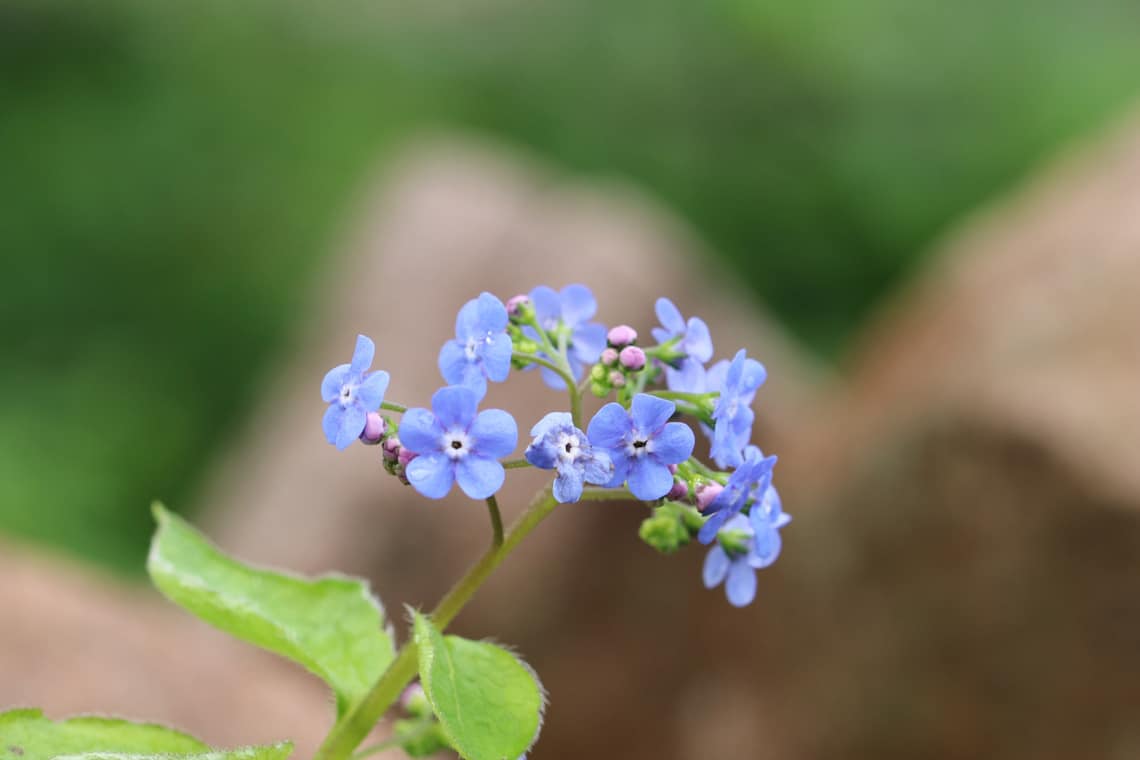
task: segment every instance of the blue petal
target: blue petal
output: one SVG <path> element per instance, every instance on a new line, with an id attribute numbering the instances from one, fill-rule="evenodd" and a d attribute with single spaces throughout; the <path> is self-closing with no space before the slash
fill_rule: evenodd
<path id="1" fill-rule="evenodd" d="M 614 465 L 610 457 L 604 450 L 594 450 L 586 460 L 583 466 L 583 475 L 585 480 L 591 484 L 602 485 L 606 484 L 613 478 L 614 470 Z"/>
<path id="2" fill-rule="evenodd" d="M 782 541 L 780 534 L 774 526 L 768 523 L 759 526 L 754 519 L 753 524 L 755 531 L 754 546 L 747 560 L 750 566 L 758 569 L 768 567 L 776 561 L 781 551 Z"/>
<path id="3" fill-rule="evenodd" d="M 375 346 L 372 340 L 363 335 L 358 335 L 356 344 L 350 367 L 354 375 L 361 375 L 371 366 L 374 356 Z"/>
<path id="4" fill-rule="evenodd" d="M 615 449 L 624 445 L 625 439 L 631 431 L 632 423 L 625 409 L 618 402 L 610 402 L 602 407 L 594 416 L 588 425 L 587 435 L 592 445 L 608 449 Z"/>
<path id="5" fill-rule="evenodd" d="M 711 589 L 723 582 L 728 573 L 731 562 L 725 550 L 718 544 L 712 547 L 707 555 L 703 566 L 702 579 L 705 587 Z"/>
<path id="6" fill-rule="evenodd" d="M 710 454 L 718 466 L 723 469 L 733 467 L 740 467 L 743 462 L 742 449 L 739 440 L 734 437 L 729 420 L 718 420 L 714 429 L 713 442 Z"/>
<path id="7" fill-rule="evenodd" d="M 460 487 L 471 499 L 485 499 L 495 494 L 501 487 L 505 479 L 505 472 L 503 467 L 497 460 L 472 453 L 460 460 L 456 469 L 456 478 Z"/>
<path id="8" fill-rule="evenodd" d="M 685 328 L 685 323 L 681 314 L 672 301 L 667 298 L 662 297 L 657 299 L 655 306 L 655 313 L 660 323 L 669 333 L 666 339 L 684 332 Z M 659 338 L 659 342 L 664 342 Z"/>
<path id="9" fill-rule="evenodd" d="M 534 308 L 537 322 L 542 326 L 546 328 L 559 320 L 561 316 L 561 308 L 559 294 L 551 288 L 546 286 L 538 286 L 528 294 Z"/>
<path id="10" fill-rule="evenodd" d="M 689 359 L 681 362 L 680 368 L 676 369 L 667 366 L 665 371 L 667 388 L 673 391 L 696 393 L 704 393 L 708 387 L 707 373 L 702 365 L 697 361 Z"/>
<path id="11" fill-rule="evenodd" d="M 479 396 L 470 388 L 460 385 L 441 388 L 433 394 L 431 402 L 432 409 L 442 430 L 446 431 L 458 428 L 466 430 L 475 417 Z"/>
<path id="12" fill-rule="evenodd" d="M 763 364 L 756 360 L 748 358 L 743 362 L 741 384 L 743 393 L 747 395 L 753 394 L 767 379 L 767 371 Z"/>
<path id="13" fill-rule="evenodd" d="M 464 304 L 457 314 L 455 329 L 456 339 L 465 344 L 470 337 L 479 337 L 479 306 L 478 299 L 471 299 Z"/>
<path id="14" fill-rule="evenodd" d="M 366 422 L 367 414 L 359 405 L 353 405 L 344 409 L 340 421 L 335 444 L 338 450 L 343 450 L 359 438 L 364 429 Z"/>
<path id="15" fill-rule="evenodd" d="M 583 486 L 583 475 L 573 467 L 565 470 L 560 470 L 553 487 L 553 495 L 558 503 L 568 503 L 577 502 L 581 497 Z"/>
<path id="16" fill-rule="evenodd" d="M 732 606 L 743 607 L 751 603 L 755 598 L 757 586 L 755 571 L 744 561 L 737 560 L 731 563 L 726 583 L 726 595 Z"/>
<path id="17" fill-rule="evenodd" d="M 465 344 L 457 340 L 449 340 L 441 348 L 438 358 L 438 366 L 442 376 L 446 382 L 453 385 L 462 383 L 463 375 L 469 363 L 466 356 Z"/>
<path id="18" fill-rule="evenodd" d="M 689 319 L 684 342 L 684 348 L 690 357 L 702 363 L 707 362 L 713 356 L 713 346 L 707 324 L 699 318 L 693 317 Z"/>
<path id="19" fill-rule="evenodd" d="M 487 381 L 481 364 L 477 363 L 469 363 L 465 366 L 461 380 L 458 385 L 471 391 L 475 394 L 476 402 L 476 407 L 486 394 L 487 386 Z"/>
<path id="20" fill-rule="evenodd" d="M 584 364 L 592 364 L 596 363 L 607 344 L 607 331 L 603 325 L 596 323 L 589 323 L 577 327 L 572 334 L 572 345 L 570 350 L 574 358 Z"/>
<path id="21" fill-rule="evenodd" d="M 525 459 L 532 465 L 540 469 L 554 469 L 558 460 L 556 448 L 541 440 L 537 440 L 528 446 L 524 453 Z"/>
<path id="22" fill-rule="evenodd" d="M 435 417 L 429 410 L 421 408 L 414 408 L 407 411 L 400 422 L 398 430 L 398 437 L 402 446 L 415 453 L 422 455 L 439 451 L 442 445 L 442 440 L 443 431 L 440 427 Z"/>
<path id="23" fill-rule="evenodd" d="M 626 480 L 629 474 L 631 464 L 631 460 L 623 452 L 611 450 L 607 452 L 610 456 L 613 467 L 613 473 L 609 482 L 605 483 L 603 487 L 610 488 L 616 488 L 621 486 Z"/>
<path id="24" fill-rule="evenodd" d="M 679 422 L 672 422 L 666 424 L 660 433 L 653 438 L 653 456 L 665 464 L 678 464 L 688 459 L 692 454 L 695 444 L 695 438 L 691 429 L 686 424 Z"/>
<path id="25" fill-rule="evenodd" d="M 420 493 L 428 498 L 439 499 L 445 497 L 450 490 L 455 478 L 454 463 L 447 455 L 441 452 L 437 452 L 418 456 L 410 461 L 405 470 L 405 474 L 410 484 Z"/>
<path id="26" fill-rule="evenodd" d="M 561 290 L 561 315 L 564 322 L 570 327 L 574 327 L 583 323 L 590 319 L 597 313 L 597 303 L 594 296 L 587 286 L 579 284 L 571 284 Z"/>
<path id="27" fill-rule="evenodd" d="M 651 333 L 655 341 L 660 344 L 663 344 L 672 338 L 673 336 L 671 332 L 663 328 L 655 327 L 651 329 Z"/>
<path id="28" fill-rule="evenodd" d="M 760 504 L 760 508 L 764 516 L 771 521 L 776 521 L 779 517 L 783 515 L 782 502 L 778 492 L 774 486 L 769 486 L 765 491 Z"/>
<path id="29" fill-rule="evenodd" d="M 479 413 L 471 424 L 468 431 L 471 437 L 471 450 L 481 456 L 496 457 L 506 457 L 516 448 L 518 437 L 517 423 L 508 412 L 498 409 L 488 409 Z"/>
<path id="30" fill-rule="evenodd" d="M 356 400 L 366 412 L 376 411 L 381 405 L 390 381 L 389 373 L 385 371 L 377 371 L 369 374 L 363 383 L 357 387 L 355 394 Z"/>
<path id="31" fill-rule="evenodd" d="M 573 428 L 572 418 L 570 414 L 566 412 L 550 412 L 532 427 L 530 434 L 533 437 L 537 437 L 544 436 L 555 429 L 560 428 Z"/>
<path id="32" fill-rule="evenodd" d="M 725 511 L 720 511 L 711 515 L 698 532 L 698 539 L 701 544 L 707 545 L 715 539 L 719 530 L 732 515 L 732 513 Z"/>
<path id="33" fill-rule="evenodd" d="M 483 353 L 483 361 L 487 376 L 491 380 L 495 382 L 502 382 L 506 380 L 511 368 L 511 359 L 513 348 L 512 340 L 507 333 L 503 332 L 495 336 L 490 343 L 485 345 Z"/>
<path id="34" fill-rule="evenodd" d="M 560 375 L 547 367 L 540 366 L 539 369 L 544 382 L 548 387 L 559 390 L 566 389 L 565 383 Z"/>
<path id="35" fill-rule="evenodd" d="M 480 337 L 485 337 L 486 333 L 494 333 L 505 331 L 508 321 L 508 316 L 505 306 L 500 299 L 488 292 L 482 292 L 476 301 L 477 305 L 477 323 Z"/>
<path id="36" fill-rule="evenodd" d="M 637 498 L 646 501 L 650 501 L 664 497 L 671 490 L 674 480 L 673 475 L 666 466 L 646 457 L 632 460 L 628 477 L 629 489 Z"/>
<path id="37" fill-rule="evenodd" d="M 327 403 L 332 403 L 339 400 L 341 389 L 346 383 L 351 374 L 350 364 L 342 364 L 328 371 L 322 380 L 321 389 L 322 399 Z"/>
<path id="38" fill-rule="evenodd" d="M 730 363 L 728 360 L 722 359 L 709 367 L 705 379 L 706 381 L 705 392 L 723 392 L 725 380 Z"/>
<path id="39" fill-rule="evenodd" d="M 341 424 L 341 418 L 344 413 L 344 409 L 338 404 L 332 404 L 327 409 L 322 421 L 322 428 L 327 440 L 329 444 L 335 445 Z"/>
<path id="40" fill-rule="evenodd" d="M 661 430 L 676 410 L 676 406 L 674 402 L 644 393 L 634 395 L 631 405 L 630 414 L 633 426 L 639 431 L 645 434 L 652 434 Z"/>

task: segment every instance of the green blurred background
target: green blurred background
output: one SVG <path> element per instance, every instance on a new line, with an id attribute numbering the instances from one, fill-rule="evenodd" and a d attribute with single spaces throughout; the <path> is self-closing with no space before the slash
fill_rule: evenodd
<path id="1" fill-rule="evenodd" d="M 1069 141 L 1105 125 L 1140 93 L 1140 5 L 1133 0 L 1048 1 L 814 0 L 625 0 L 328 3 L 6 0 L 0 3 L 0 349 L 0 531 L 58 545 L 126 573 L 141 573 L 152 497 L 188 503 L 208 456 L 236 429 L 267 368 L 306 312 L 312 282 L 358 192 L 400 145 L 424 129 L 461 128 L 527 147 L 567 171 L 632 180 L 686 219 L 800 338 L 826 358 L 835 358 L 874 301 L 908 272 L 936 236 L 963 215 L 1008 188 Z"/>

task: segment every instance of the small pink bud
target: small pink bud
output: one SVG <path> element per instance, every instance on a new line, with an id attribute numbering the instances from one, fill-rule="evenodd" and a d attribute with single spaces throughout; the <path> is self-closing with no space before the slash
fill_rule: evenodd
<path id="1" fill-rule="evenodd" d="M 365 427 L 360 436 L 361 441 L 368 445 L 374 445 L 380 442 L 383 435 L 386 429 L 386 423 L 383 417 L 375 412 L 371 412 L 367 415 Z"/>
<path id="2" fill-rule="evenodd" d="M 713 482 L 698 487 L 697 492 L 697 507 L 699 511 L 703 512 L 707 511 L 711 504 L 724 489 L 723 485 Z"/>
<path id="3" fill-rule="evenodd" d="M 613 348 L 605 348 L 602 352 L 600 359 L 601 363 L 606 366 L 614 366 L 618 361 L 619 356 L 618 351 Z"/>
<path id="4" fill-rule="evenodd" d="M 671 489 L 667 495 L 667 498 L 671 500 L 678 501 L 684 500 L 688 495 L 688 487 L 684 480 L 675 480 Z"/>
<path id="5" fill-rule="evenodd" d="M 643 350 L 636 346 L 627 346 L 620 351 L 619 359 L 622 366 L 629 370 L 636 371 L 644 368 L 646 361 L 646 356 Z"/>
<path id="6" fill-rule="evenodd" d="M 637 332 L 632 327 L 622 324 L 614 327 L 609 330 L 607 334 L 607 339 L 610 345 L 619 348 L 630 345 L 636 341 L 637 337 Z"/>
<path id="7" fill-rule="evenodd" d="M 399 439 L 395 434 L 387 438 L 383 441 L 382 448 L 384 459 L 390 462 L 396 462 L 402 449 L 401 443 Z"/>
<path id="8" fill-rule="evenodd" d="M 671 464 L 667 465 L 668 470 L 669 468 L 670 473 L 674 475 L 677 473 L 678 469 L 678 465 L 676 464 Z"/>
<path id="9" fill-rule="evenodd" d="M 615 388 L 623 388 L 626 384 L 626 377 L 619 371 L 615 370 L 610 372 L 608 378 L 611 386 Z"/>
<path id="10" fill-rule="evenodd" d="M 410 712 L 410 708 L 417 705 L 426 699 L 426 695 L 420 682 L 416 681 L 408 685 L 402 693 L 399 699 L 400 706 L 406 711 Z"/>
<path id="11" fill-rule="evenodd" d="M 506 309 L 509 316 L 517 316 L 519 313 L 520 307 L 530 302 L 529 296 L 525 294 L 521 294 L 511 297 L 506 304 Z"/>
<path id="12" fill-rule="evenodd" d="M 405 448 L 401 448 L 398 455 L 397 460 L 401 467 L 407 468 L 406 467 L 409 463 L 419 455 Z"/>

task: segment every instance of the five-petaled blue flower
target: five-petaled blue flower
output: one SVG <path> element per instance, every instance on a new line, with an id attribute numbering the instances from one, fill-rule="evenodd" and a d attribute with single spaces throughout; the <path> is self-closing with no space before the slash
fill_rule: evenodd
<path id="1" fill-rule="evenodd" d="M 764 496 L 771 483 L 773 468 L 777 460 L 775 456 L 765 458 L 757 447 L 749 446 L 743 462 L 730 476 L 722 491 L 709 506 L 707 520 L 698 532 L 698 540 L 703 544 L 709 544 L 715 538 L 718 531 L 734 516 L 741 512 L 750 500 Z"/>
<path id="2" fill-rule="evenodd" d="M 713 357 L 713 345 L 707 324 L 698 317 L 691 317 L 686 321 L 671 300 L 662 296 L 655 302 L 655 311 L 662 327 L 652 329 L 653 338 L 662 344 L 678 338 L 678 347 L 687 355 L 677 368 L 667 368 L 666 373 L 670 389 L 675 381 L 667 376 L 673 373 L 692 373 L 696 371 L 694 365 L 702 365 Z M 687 380 L 677 380 L 684 385 Z"/>
<path id="3" fill-rule="evenodd" d="M 673 402 L 646 394 L 636 394 L 632 401 L 631 408 L 628 412 L 618 403 L 612 402 L 602 407 L 588 424 L 588 437 L 595 448 L 605 450 L 614 464 L 614 474 L 607 487 L 616 487 L 628 480 L 629 489 L 637 498 L 648 501 L 664 497 L 672 488 L 674 479 L 668 465 L 683 462 L 692 454 L 695 442 L 691 429 L 683 423 L 668 421 L 677 408 Z"/>
<path id="4" fill-rule="evenodd" d="M 498 382 L 505 381 L 511 368 L 512 341 L 506 331 L 508 316 L 504 304 L 492 294 L 484 291 L 478 298 L 470 300 L 460 309 L 456 321 L 456 338 L 445 343 L 439 354 L 438 365 L 445 382 L 455 385 L 463 385 L 473 389 L 480 398 L 485 394 L 487 380 Z"/>
<path id="5" fill-rule="evenodd" d="M 759 504 L 755 504 L 748 518 L 737 513 L 721 529 L 726 532 L 734 532 L 744 537 L 746 551 L 728 551 L 719 542 L 710 549 L 703 567 L 703 583 L 710 590 L 724 581 L 727 600 L 736 607 L 744 607 L 755 599 L 757 585 L 755 572 L 774 563 L 779 556 L 781 545 L 779 530 L 791 521 L 791 517 L 777 509 L 773 512 Z M 768 487 L 768 493 L 775 493 L 774 488 Z M 768 503 L 767 493 L 761 502 Z"/>
<path id="6" fill-rule="evenodd" d="M 407 464 L 405 475 L 409 483 L 424 496 L 436 499 L 444 497 L 456 481 L 464 492 L 472 499 L 486 499 L 498 491 L 505 479 L 504 467 L 497 459 L 510 455 L 517 443 L 517 425 L 512 416 L 503 410 L 493 409 L 477 412 L 479 398 L 473 390 L 464 386 L 449 386 L 437 390 L 431 400 L 431 411 L 421 408 L 410 409 L 404 414 L 398 432 L 402 447 L 418 455 Z"/>
<path id="7" fill-rule="evenodd" d="M 375 346 L 372 340 L 359 334 L 351 363 L 337 366 L 326 374 L 321 385 L 322 399 L 330 405 L 323 418 L 322 426 L 327 440 L 339 450 L 343 450 L 361 435 L 365 427 L 368 413 L 377 410 L 380 406 L 390 381 L 389 375 L 386 371 L 367 372 L 374 358 Z"/>
<path id="8" fill-rule="evenodd" d="M 573 425 L 571 415 L 564 412 L 551 412 L 533 426 L 530 434 L 535 438 L 525 451 L 525 459 L 534 466 L 543 469 L 557 469 L 558 475 L 553 486 L 553 495 L 559 503 L 575 502 L 580 499 L 584 482 L 600 485 L 606 485 L 613 477 L 614 467 L 607 452 L 594 449 L 585 433 Z"/>
<path id="9" fill-rule="evenodd" d="M 743 450 L 749 443 L 755 414 L 750 405 L 759 386 L 763 384 L 767 376 L 766 368 L 759 362 L 745 356 L 745 349 L 740 349 L 725 371 L 722 380 L 713 379 L 715 367 L 709 370 L 710 391 L 719 391 L 720 395 L 712 415 L 715 422 L 711 455 L 720 468 L 739 467 L 743 461 Z M 712 387 L 711 382 L 716 382 L 719 387 Z"/>
<path id="10" fill-rule="evenodd" d="M 538 324 L 549 334 L 557 347 L 561 334 L 567 342 L 567 357 L 572 375 L 576 380 L 580 378 L 584 366 L 596 363 L 606 345 L 606 329 L 602 324 L 587 322 L 596 314 L 597 304 L 592 292 L 584 285 L 572 283 L 558 292 L 547 286 L 536 287 L 529 294 Z M 552 388 L 565 389 L 565 383 L 558 374 L 545 367 L 540 367 L 544 381 Z M 532 328 L 524 328 L 529 337 L 537 338 Z M 539 353 L 546 358 L 554 360 L 543 352 Z"/>

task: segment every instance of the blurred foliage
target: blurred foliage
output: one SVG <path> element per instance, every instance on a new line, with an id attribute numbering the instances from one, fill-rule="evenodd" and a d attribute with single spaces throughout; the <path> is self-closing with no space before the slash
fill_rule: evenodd
<path id="1" fill-rule="evenodd" d="M 404 138 L 425 127 L 456 124 L 535 149 L 571 170 L 630 178 L 674 206 L 794 329 L 819 351 L 832 355 L 870 305 L 949 222 L 1009 185 L 1058 146 L 1121 111 L 1138 89 L 1140 6 L 1131 0 L 936 3 L 929 0 L 787 0 L 476 2 L 359 3 L 6 0 L 0 2 L 0 221 L 5 251 L 0 285 L 0 528 L 69 547 L 115 567 L 138 572 L 150 525 L 145 506 L 153 496 L 185 504 L 209 454 L 239 421 L 265 366 L 306 309 L 307 288 L 352 195 Z"/>

